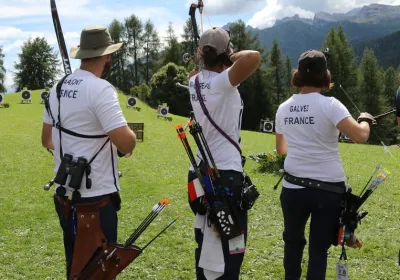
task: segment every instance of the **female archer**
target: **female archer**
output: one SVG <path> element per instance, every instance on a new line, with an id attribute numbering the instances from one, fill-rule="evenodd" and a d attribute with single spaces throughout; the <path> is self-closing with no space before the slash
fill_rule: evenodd
<path id="1" fill-rule="evenodd" d="M 307 276 L 306 280 L 316 280 L 325 279 L 327 263 L 327 252 L 336 237 L 342 201 L 345 190 L 345 176 L 338 149 L 338 139 L 339 131 L 351 138 L 355 142 L 367 142 L 370 132 L 370 126 L 374 121 L 374 117 L 367 113 L 362 113 L 357 120 L 353 119 L 344 105 L 334 97 L 327 97 L 322 95 L 320 91 L 331 88 L 331 77 L 327 65 L 326 57 L 322 52 L 312 50 L 304 52 L 300 57 L 297 70 L 292 75 L 292 85 L 300 90 L 300 94 L 295 94 L 285 102 L 279 106 L 276 115 L 276 150 L 281 155 L 287 154 L 284 165 L 285 172 L 281 197 L 281 204 L 284 220 L 284 233 L 283 231 L 285 280 L 299 280 L 302 274 L 301 265 L 303 252 L 306 242 L 304 233 L 307 220 L 311 217 L 309 244 L 309 256 Z"/>
<path id="2" fill-rule="evenodd" d="M 260 63 L 260 52 L 249 50 L 233 53 L 230 42 L 230 33 L 220 28 L 212 28 L 203 33 L 200 39 L 198 52 L 203 66 L 200 72 L 195 71 L 191 73 L 189 83 L 191 104 L 196 118 L 202 128 L 203 133 L 221 177 L 221 183 L 230 195 L 233 204 L 238 205 L 241 199 L 243 170 L 240 143 L 240 134 L 243 105 L 237 87 L 257 69 Z M 220 239 L 212 229 L 213 225 L 209 223 L 208 217 L 199 213 L 191 202 L 192 211 L 196 214 L 195 237 L 198 246 L 195 251 L 196 273 L 197 279 L 239 279 L 240 269 L 244 256 L 245 244 L 247 236 L 247 211 L 240 209 L 237 205 L 238 218 L 242 234 L 234 240 Z M 204 161 L 198 151 L 198 165 L 204 169 Z M 197 177 L 191 168 L 189 172 L 189 183 Z M 199 101 L 199 96 L 208 111 L 210 119 L 206 115 Z M 240 247 L 240 250 L 232 250 L 232 246 Z"/>

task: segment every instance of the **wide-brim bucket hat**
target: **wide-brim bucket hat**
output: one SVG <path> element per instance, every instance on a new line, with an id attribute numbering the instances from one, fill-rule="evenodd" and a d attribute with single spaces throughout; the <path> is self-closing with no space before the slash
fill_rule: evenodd
<path id="1" fill-rule="evenodd" d="M 70 53 L 71 58 L 80 59 L 91 58 L 103 56 L 114 53 L 119 50 L 123 46 L 123 42 L 118 43 L 114 43 L 107 28 L 103 26 L 90 26 L 81 31 L 80 44 L 81 45 L 71 48 Z"/>

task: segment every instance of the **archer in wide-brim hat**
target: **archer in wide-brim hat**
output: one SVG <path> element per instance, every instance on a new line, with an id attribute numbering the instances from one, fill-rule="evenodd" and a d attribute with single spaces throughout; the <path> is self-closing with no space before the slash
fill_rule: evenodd
<path id="1" fill-rule="evenodd" d="M 116 43 L 113 42 L 109 32 L 106 27 L 100 26 L 91 26 L 86 28 L 82 31 L 80 41 L 80 46 L 72 47 L 70 53 L 71 58 L 80 59 L 99 57 L 114 53 L 119 50 L 122 46 L 124 42 Z"/>

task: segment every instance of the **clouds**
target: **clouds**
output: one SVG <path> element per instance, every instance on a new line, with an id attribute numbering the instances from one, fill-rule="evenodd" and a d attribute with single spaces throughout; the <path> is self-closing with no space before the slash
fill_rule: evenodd
<path id="1" fill-rule="evenodd" d="M 203 0 L 205 6 L 204 9 L 204 13 L 207 13 L 209 15 L 214 15 L 235 14 L 243 14 L 249 12 L 253 12 L 257 10 L 262 9 L 265 5 L 265 0 Z M 198 3 L 194 0 L 188 0 L 188 7 L 192 3 Z"/>
<path id="2" fill-rule="evenodd" d="M 261 1 L 253 0 L 259 4 L 263 1 L 263 8 L 255 12 L 246 23 L 253 27 L 264 28 L 272 26 L 275 23 L 276 19 L 293 16 L 297 13 L 300 17 L 309 18 L 313 18 L 315 13 L 323 11 L 329 13 L 347 12 L 355 8 L 361 7 L 364 5 L 369 5 L 373 3 L 392 5 L 400 5 L 400 0 L 259 0 Z M 246 0 L 235 0 L 237 6 L 245 6 L 247 2 Z"/>
<path id="3" fill-rule="evenodd" d="M 56 0 L 57 7 L 68 51 L 73 46 L 79 45 L 81 30 L 85 27 L 91 25 L 99 25 L 108 26 L 115 19 L 123 22 L 125 18 L 134 14 L 144 22 L 151 19 L 163 42 L 165 37 L 169 22 L 171 22 L 178 37 L 183 31 L 183 26 L 188 16 L 185 7 L 185 13 L 181 16 L 176 14 L 173 8 L 166 6 L 159 6 L 160 1 L 156 0 L 79 0 Z M 18 60 L 18 56 L 25 41 L 30 38 L 41 37 L 45 37 L 48 43 L 53 46 L 54 50 L 58 52 L 58 45 L 54 30 L 50 7 L 50 1 L 46 0 L 0 0 L 0 43 L 6 56 L 5 58 L 7 73 L 6 85 L 9 89 L 12 84 L 12 75 L 14 62 Z M 79 60 L 71 60 L 72 68 L 77 68 L 79 65 Z M 181 2 L 174 5 L 181 8 L 186 0 L 178 0 Z"/>
<path id="4" fill-rule="evenodd" d="M 301 17 L 306 18 L 313 18 L 314 14 L 310 11 L 308 11 L 298 7 L 290 5 L 291 6 L 283 6 L 279 0 L 267 0 L 267 6 L 260 11 L 255 13 L 253 16 L 247 23 L 249 25 L 256 28 L 265 28 L 274 25 L 276 19 L 280 19 L 284 17 L 289 17 L 297 14 Z"/>

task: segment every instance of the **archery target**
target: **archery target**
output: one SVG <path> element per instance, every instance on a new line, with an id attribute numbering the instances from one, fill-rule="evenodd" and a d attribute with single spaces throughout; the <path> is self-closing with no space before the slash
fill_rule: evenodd
<path id="1" fill-rule="evenodd" d="M 272 133 L 274 130 L 274 122 L 272 121 L 266 121 L 262 120 L 261 123 L 261 127 L 263 132 L 265 132 Z"/>
<path id="2" fill-rule="evenodd" d="M 25 90 L 23 92 L 22 90 L 21 97 L 22 95 L 22 100 L 31 100 L 31 91 Z"/>
<path id="3" fill-rule="evenodd" d="M 0 104 L 4 104 L 4 93 L 0 93 Z"/>
<path id="4" fill-rule="evenodd" d="M 264 131 L 267 132 L 272 132 L 273 128 L 273 123 L 269 122 L 265 122 L 267 123 L 264 123 Z"/>
<path id="5" fill-rule="evenodd" d="M 137 102 L 136 98 L 132 97 L 130 97 L 129 99 L 128 97 L 127 106 L 130 107 L 135 107 L 137 103 Z"/>
<path id="6" fill-rule="evenodd" d="M 49 92 L 45 91 L 44 90 L 41 94 L 41 97 L 42 101 L 45 101 L 49 95 Z"/>
<path id="7" fill-rule="evenodd" d="M 159 105 L 158 110 L 158 116 L 165 117 L 169 116 L 168 115 L 169 109 L 169 107 L 167 107 Z"/>

